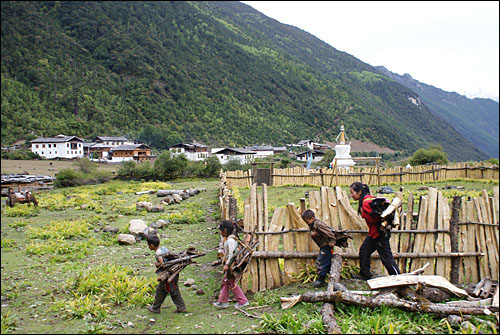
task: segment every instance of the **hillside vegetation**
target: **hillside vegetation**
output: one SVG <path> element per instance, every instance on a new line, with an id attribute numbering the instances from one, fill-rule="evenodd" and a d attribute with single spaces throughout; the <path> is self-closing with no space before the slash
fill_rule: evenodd
<path id="1" fill-rule="evenodd" d="M 427 84 L 422 83 L 412 78 L 410 74 L 400 75 L 391 72 L 383 67 L 377 67 L 383 74 L 407 87 L 415 92 L 420 96 L 423 103 L 435 114 L 441 117 L 450 123 L 461 134 L 472 142 L 476 147 L 480 148 L 491 157 L 499 157 L 499 103 L 491 99 L 476 98 L 470 99 L 464 96 L 454 92 L 448 92 Z"/>
<path id="2" fill-rule="evenodd" d="M 159 149 L 180 141 L 194 138 L 212 145 L 239 146 L 264 143 L 279 145 L 308 138 L 320 141 L 335 140 L 340 124 L 345 124 L 351 138 L 375 144 L 408 154 L 430 144 L 441 144 L 452 160 L 480 160 L 488 156 L 461 135 L 446 121 L 430 112 L 424 104 L 415 105 L 410 100 L 419 97 L 413 91 L 382 75 L 374 68 L 345 53 L 339 51 L 300 29 L 279 23 L 238 2 L 16 2 L 1 2 L 1 19 L 2 144 L 38 136 L 54 136 L 61 133 L 87 137 L 98 135 L 126 135 L 139 138 Z"/>

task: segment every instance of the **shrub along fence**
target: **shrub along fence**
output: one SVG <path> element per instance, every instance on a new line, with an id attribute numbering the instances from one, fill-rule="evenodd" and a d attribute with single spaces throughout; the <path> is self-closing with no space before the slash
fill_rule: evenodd
<path id="1" fill-rule="evenodd" d="M 451 207 L 446 198 L 435 188 L 429 188 L 428 194 L 415 200 L 411 193 L 400 209 L 399 226 L 393 229 L 390 241 L 394 257 L 403 273 L 410 272 L 423 266 L 427 262 L 431 263 L 423 273 L 440 275 L 456 283 L 476 282 L 481 278 L 489 277 L 498 281 L 499 234 L 498 225 L 499 186 L 493 188 L 494 197 L 489 197 L 485 190 L 480 198 L 468 199 L 455 197 Z M 252 184 L 250 197 L 244 201 L 243 223 L 245 231 L 255 234 L 260 242 L 251 262 L 249 271 L 242 277 L 241 286 L 244 291 L 256 292 L 288 284 L 293 279 L 292 274 L 297 273 L 308 264 L 313 266 L 319 250 L 310 236 L 308 227 L 303 221 L 300 214 L 307 208 L 313 209 L 317 217 L 335 230 L 346 230 L 353 237 L 348 248 L 335 248 L 335 252 L 340 254 L 350 264 L 358 264 L 358 251 L 367 233 L 367 227 L 364 221 L 351 206 L 346 192 L 339 186 L 334 188 L 322 187 L 318 190 L 310 191 L 308 205 L 305 199 L 301 199 L 299 207 L 290 202 L 286 207 L 276 208 L 270 220 L 268 210 L 267 185 L 262 184 L 262 192 L 258 192 L 257 184 Z M 226 176 L 222 173 L 219 193 L 222 219 L 236 219 L 236 199 L 232 198 L 226 186 Z M 371 261 L 372 269 L 380 273 L 386 273 L 377 253 L 373 253 Z M 418 212 L 413 211 L 414 205 L 418 205 Z"/>
<path id="2" fill-rule="evenodd" d="M 496 165 L 486 166 L 482 163 L 459 163 L 454 165 L 425 165 L 408 168 L 402 167 L 389 168 L 365 167 L 354 167 L 349 171 L 342 169 L 338 170 L 330 169 L 308 170 L 302 167 L 278 169 L 272 169 L 271 177 L 267 184 L 271 186 L 296 185 L 305 185 L 305 184 L 330 187 L 340 185 L 349 185 L 353 182 L 358 181 L 369 184 L 374 184 L 416 182 L 431 182 L 465 178 L 470 179 L 476 179 L 499 180 L 499 169 Z M 251 169 L 247 171 L 226 171 L 226 177 L 229 189 L 234 186 L 243 187 L 250 187 L 256 180 L 256 173 L 259 171 Z"/>

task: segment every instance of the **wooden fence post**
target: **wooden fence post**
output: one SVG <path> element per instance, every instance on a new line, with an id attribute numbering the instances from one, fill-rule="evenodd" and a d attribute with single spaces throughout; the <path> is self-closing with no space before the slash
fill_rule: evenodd
<path id="1" fill-rule="evenodd" d="M 459 227 L 458 222 L 459 224 L 459 217 L 461 205 L 461 196 L 454 196 L 452 204 L 452 213 L 450 223 L 450 231 L 451 249 L 451 253 L 459 251 L 458 245 Z M 452 257 L 451 262 L 450 281 L 454 284 L 458 284 L 459 278 L 459 270 L 460 258 L 456 257 Z"/>

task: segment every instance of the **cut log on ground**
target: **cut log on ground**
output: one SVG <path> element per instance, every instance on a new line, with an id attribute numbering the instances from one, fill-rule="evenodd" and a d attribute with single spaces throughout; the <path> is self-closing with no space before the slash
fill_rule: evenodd
<path id="1" fill-rule="evenodd" d="M 323 322 L 327 330 L 328 334 L 341 334 L 342 332 L 339 326 L 335 317 L 335 311 L 334 304 L 330 303 L 325 303 L 321 309 L 321 313 L 323 320 Z M 327 292 L 334 292 L 336 284 L 339 284 L 342 265 L 342 257 L 338 254 L 334 254 L 332 258 L 331 266 L 330 271 L 330 276 L 327 289 Z"/>
<path id="2" fill-rule="evenodd" d="M 371 289 L 378 289 L 390 287 L 396 287 L 414 285 L 421 284 L 427 286 L 435 287 L 456 295 L 456 296 L 468 298 L 469 296 L 465 290 L 459 288 L 452 284 L 445 278 L 440 276 L 434 275 L 397 275 L 395 276 L 391 276 L 381 277 L 373 279 L 368 280 L 367 282 Z"/>
<path id="3" fill-rule="evenodd" d="M 442 304 L 426 303 L 412 302 L 400 299 L 381 297 L 370 297 L 358 295 L 347 292 L 335 291 L 337 292 L 307 292 L 302 295 L 286 298 L 282 298 L 282 308 L 287 308 L 287 306 L 292 306 L 301 301 L 310 303 L 323 302 L 339 302 L 359 306 L 373 308 L 384 306 L 401 309 L 408 312 L 415 312 L 435 314 L 440 317 L 446 317 L 451 314 L 456 315 L 463 315 L 467 314 L 474 315 L 489 315 L 496 310 L 490 306 L 482 307 L 465 307 Z"/>

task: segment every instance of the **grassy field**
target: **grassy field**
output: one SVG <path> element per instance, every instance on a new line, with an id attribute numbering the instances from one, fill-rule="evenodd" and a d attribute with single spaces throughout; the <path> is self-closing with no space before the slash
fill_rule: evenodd
<path id="1" fill-rule="evenodd" d="M 74 161 L 42 160 L 11 160 L 1 159 L 1 174 L 24 174 L 26 173 L 36 175 L 44 175 L 55 176 L 56 173 L 65 168 L 74 168 Z M 117 172 L 119 165 L 117 164 L 96 163 L 97 169 L 102 171 L 113 172 Z"/>
<path id="2" fill-rule="evenodd" d="M 288 310 L 280 310 L 279 298 L 311 290 L 310 284 L 297 283 L 286 287 L 248 295 L 252 307 L 260 307 L 250 311 L 262 317 L 262 321 L 247 317 L 232 308 L 219 310 L 212 306 L 220 290 L 221 268 L 208 265 L 216 259 L 216 250 L 219 240 L 218 229 L 217 180 L 187 180 L 168 183 L 110 182 L 105 184 L 53 190 L 36 194 L 41 205 L 36 209 L 20 205 L 11 210 L 2 205 L 1 226 L 1 267 L 2 333 L 238 333 L 314 333 L 325 332 L 319 312 L 321 304 L 299 304 Z M 148 312 L 145 307 L 152 302 L 156 283 L 152 254 L 143 241 L 130 246 L 119 245 L 115 236 L 101 231 L 106 224 L 118 227 L 120 232 L 127 232 L 129 220 L 141 217 L 148 224 L 162 218 L 168 218 L 172 223 L 159 231 L 162 244 L 174 251 L 181 251 L 190 246 L 194 246 L 207 255 L 196 259 L 198 264 L 186 267 L 180 274 L 180 284 L 190 277 L 205 294 L 197 295 L 196 290 L 180 285 L 189 312 L 182 314 L 172 313 L 175 308 L 169 297 L 165 301 L 166 308 L 159 315 Z M 418 313 L 407 313 L 389 308 L 369 309 L 337 304 L 336 310 L 340 327 L 344 333 L 462 333 L 460 328 L 449 328 L 445 320 Z M 155 195 L 135 195 L 135 191 L 162 188 L 178 189 L 188 187 L 204 187 L 208 190 L 179 204 L 168 206 L 165 213 L 136 212 L 135 203 L 140 200 L 160 203 Z M 270 197 L 280 203 L 301 198 L 306 188 L 270 188 Z M 368 289 L 365 282 L 342 280 L 344 284 L 353 289 Z"/>

